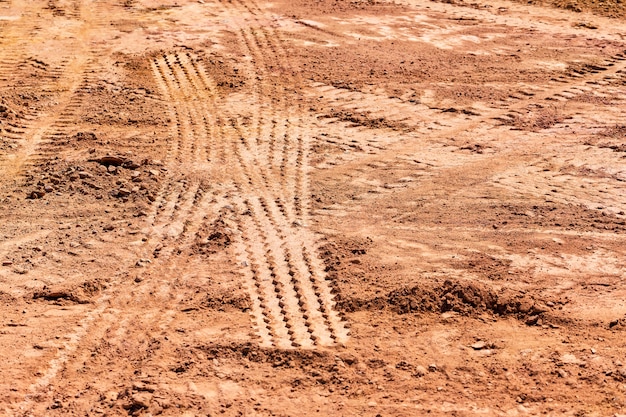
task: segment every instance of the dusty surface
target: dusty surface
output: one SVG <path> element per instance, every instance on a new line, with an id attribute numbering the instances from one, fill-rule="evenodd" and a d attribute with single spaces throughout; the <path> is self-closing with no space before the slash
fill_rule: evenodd
<path id="1" fill-rule="evenodd" d="M 0 387 L 0 415 L 12 416 L 381 415 L 548 415 L 605 416 L 626 414 L 626 31 L 621 2 L 545 2 L 561 9 L 523 2 L 280 0 L 274 2 L 159 0 L 0 0 Z"/>

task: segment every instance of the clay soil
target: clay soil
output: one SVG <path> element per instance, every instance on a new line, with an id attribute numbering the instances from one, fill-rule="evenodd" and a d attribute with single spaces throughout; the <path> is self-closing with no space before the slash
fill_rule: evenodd
<path id="1" fill-rule="evenodd" d="M 0 0 L 0 416 L 344 416 L 489 415 L 617 416 L 626 414 L 626 28 L 622 1 L 527 2 L 297 0 Z"/>

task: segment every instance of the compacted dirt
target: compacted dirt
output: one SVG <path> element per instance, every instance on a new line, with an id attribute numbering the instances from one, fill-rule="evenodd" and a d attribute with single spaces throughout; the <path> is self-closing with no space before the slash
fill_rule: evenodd
<path id="1" fill-rule="evenodd" d="M 282 0 L 271 2 L 244 0 L 0 0 L 0 416 L 289 416 L 542 415 L 609 416 L 626 414 L 626 29 L 622 1 L 525 2 Z"/>

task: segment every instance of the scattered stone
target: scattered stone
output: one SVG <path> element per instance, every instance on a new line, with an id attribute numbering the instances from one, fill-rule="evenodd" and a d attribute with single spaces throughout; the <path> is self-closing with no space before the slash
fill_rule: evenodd
<path id="1" fill-rule="evenodd" d="M 435 372 L 438 369 L 436 364 L 431 364 L 428 366 L 428 370 L 431 372 Z"/>
<path id="2" fill-rule="evenodd" d="M 427 370 L 424 366 L 418 365 L 416 366 L 415 366 L 413 375 L 417 377 L 422 377 L 427 374 Z M 435 369 L 436 371 L 436 366 Z"/>
<path id="3" fill-rule="evenodd" d="M 143 392 L 139 392 L 132 395 L 131 400 L 131 405 L 127 408 L 136 410 L 137 409 L 147 409 L 152 401 L 152 396 L 148 393 Z"/>
<path id="4" fill-rule="evenodd" d="M 477 341 L 477 342 L 471 345 L 471 347 L 475 350 L 480 350 L 486 348 L 486 343 L 483 341 Z"/>
<path id="5" fill-rule="evenodd" d="M 560 357 L 561 362 L 562 362 L 566 364 L 580 364 L 581 362 L 575 355 L 571 354 L 565 354 Z"/>
<path id="6" fill-rule="evenodd" d="M 101 190 L 103 188 L 98 185 L 88 181 L 84 180 L 83 182 L 82 180 L 83 185 L 87 186 L 90 188 L 97 190 Z"/>
<path id="7" fill-rule="evenodd" d="M 147 264 L 151 263 L 151 260 L 146 258 L 142 258 L 138 260 L 135 265 L 137 267 L 143 267 Z"/>
<path id="8" fill-rule="evenodd" d="M 117 172 L 117 167 L 114 165 L 109 165 L 107 169 L 108 172 L 114 174 Z"/>
<path id="9" fill-rule="evenodd" d="M 132 160 L 127 160 L 121 165 L 125 168 L 134 170 L 138 168 L 142 165 Z"/>
<path id="10" fill-rule="evenodd" d="M 121 166 L 125 161 L 126 163 L 127 159 L 122 157 L 116 156 L 104 156 L 104 157 L 89 159 L 90 162 L 96 162 L 102 165 L 109 166 Z"/>
<path id="11" fill-rule="evenodd" d="M 105 394 L 105 398 L 110 401 L 117 401 L 119 397 L 119 396 L 118 392 L 112 391 L 110 391 Z"/>
<path id="12" fill-rule="evenodd" d="M 348 355 L 343 355 L 340 359 L 346 364 L 350 366 L 351 366 L 357 363 L 358 361 L 356 356 Z"/>
<path id="13" fill-rule="evenodd" d="M 532 315 L 525 321 L 526 325 L 531 326 L 535 325 L 540 326 L 543 324 L 540 316 L 538 315 Z"/>
<path id="14" fill-rule="evenodd" d="M 79 132 L 74 135 L 74 139 L 78 141 L 87 140 L 97 140 L 97 136 L 92 132 Z"/>
<path id="15" fill-rule="evenodd" d="M 118 191 L 118 196 L 123 197 L 129 196 L 132 192 L 132 191 L 125 188 L 120 188 Z"/>
<path id="16" fill-rule="evenodd" d="M 2 266 L 9 266 L 13 265 L 13 262 L 11 261 L 6 260 L 8 261 L 3 261 L 2 264 Z"/>
<path id="17" fill-rule="evenodd" d="M 84 171 L 79 171 L 78 174 L 79 178 L 84 179 L 88 178 L 92 178 L 93 176 L 93 175 L 89 173 Z"/>
<path id="18" fill-rule="evenodd" d="M 155 390 L 154 386 L 146 384 L 142 382 L 137 382 L 133 384 L 133 389 L 137 391 L 149 392 L 151 393 L 155 391 Z"/>
<path id="19" fill-rule="evenodd" d="M 47 192 L 42 189 L 38 189 L 31 192 L 28 198 L 31 199 L 39 199 L 45 196 L 46 193 Z"/>
<path id="20" fill-rule="evenodd" d="M 581 22 L 573 23 L 573 27 L 585 28 L 594 30 L 599 28 L 596 24 L 590 22 L 586 22 L 585 21 Z M 581 12 L 582 10 L 576 6 L 568 5 L 568 8 L 577 12 Z"/>

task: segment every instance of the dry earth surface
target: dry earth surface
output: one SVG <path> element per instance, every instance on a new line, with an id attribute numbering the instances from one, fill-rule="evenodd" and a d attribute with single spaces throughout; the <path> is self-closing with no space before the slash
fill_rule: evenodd
<path id="1" fill-rule="evenodd" d="M 626 26 L 623 2 L 611 0 L 526 2 L 442 0 L 275 0 L 0 0 L 0 416 L 293 416 L 537 415 L 616 416 L 626 414 Z"/>

